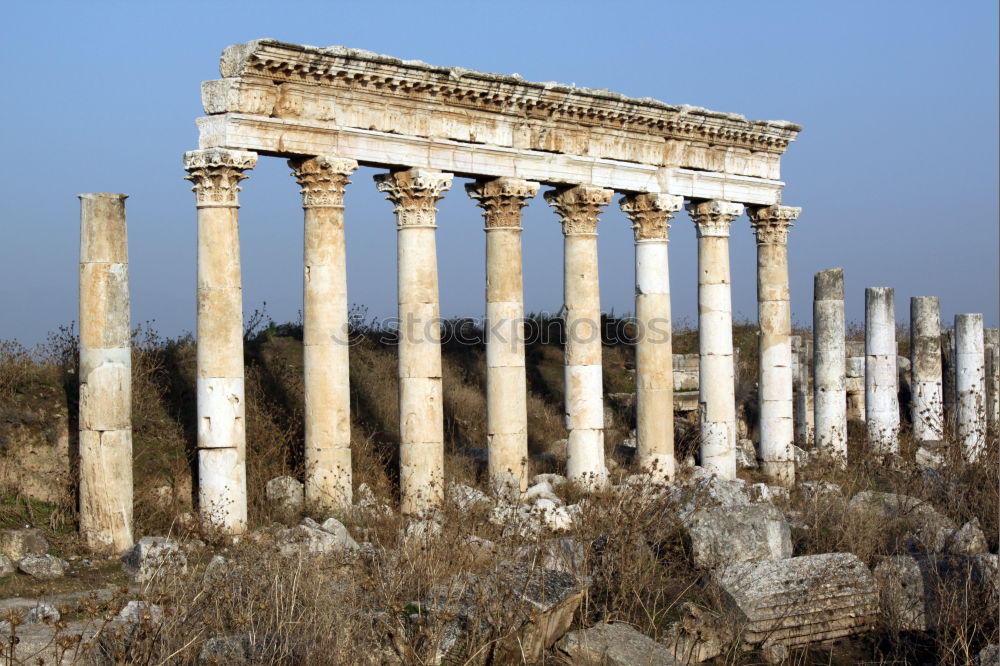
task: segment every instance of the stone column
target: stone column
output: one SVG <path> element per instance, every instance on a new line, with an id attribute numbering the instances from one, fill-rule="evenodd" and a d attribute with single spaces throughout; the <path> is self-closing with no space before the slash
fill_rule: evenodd
<path id="1" fill-rule="evenodd" d="M 687 210 L 695 225 L 698 239 L 699 372 L 699 400 L 701 447 L 701 463 L 704 468 L 726 479 L 734 479 L 736 475 L 736 455 L 735 377 L 733 357 L 729 246 L 730 227 L 733 220 L 743 213 L 743 204 L 712 200 L 688 203 Z"/>
<path id="2" fill-rule="evenodd" d="M 399 338 L 398 352 L 401 511 L 406 514 L 414 514 L 439 505 L 444 498 L 444 449 L 439 297 L 436 250 L 436 203 L 450 187 L 453 174 L 415 168 L 375 176 L 377 187 L 394 204 L 397 221 L 397 257 Z"/>
<path id="3" fill-rule="evenodd" d="M 560 187 L 546 192 L 544 196 L 560 217 L 564 236 L 564 323 L 566 335 L 565 360 L 565 410 L 566 426 L 569 432 L 567 452 L 567 474 L 570 479 L 588 487 L 602 486 L 608 477 L 605 465 L 600 294 L 598 276 L 597 225 L 600 212 L 612 199 L 613 191 L 585 185 Z"/>
<path id="4" fill-rule="evenodd" d="M 956 435 L 957 392 L 956 387 L 956 347 L 955 332 L 953 328 L 942 333 L 941 340 L 942 377 L 942 395 L 944 422 L 944 439 L 953 439 Z"/>
<path id="5" fill-rule="evenodd" d="M 198 213 L 197 348 L 197 406 L 199 510 L 203 524 L 224 534 L 237 535 L 245 531 L 247 515 L 245 460 L 246 445 L 243 346 L 243 321 L 238 214 L 239 182 L 247 177 L 243 172 L 254 167 L 258 155 L 251 152 L 222 149 L 188 151 L 184 157 L 187 179 L 193 182 Z"/>
<path id="6" fill-rule="evenodd" d="M 1000 420 L 1000 331 L 996 328 L 984 329 L 984 343 L 986 386 L 986 407 L 987 427 L 990 432 L 995 431 Z"/>
<path id="7" fill-rule="evenodd" d="M 958 437 L 965 459 L 970 462 L 975 462 L 985 448 L 986 423 L 985 415 L 984 339 L 982 314 L 957 314 L 955 318 L 957 412 L 957 425 Z"/>
<path id="8" fill-rule="evenodd" d="M 621 199 L 620 207 L 632 221 L 635 240 L 635 312 L 637 331 L 635 350 L 637 456 L 641 468 L 655 478 L 672 480 L 675 472 L 673 408 L 673 365 L 671 311 L 668 254 L 668 240 L 669 222 L 683 204 L 683 198 L 677 195 L 641 193 L 627 195 Z"/>
<path id="9" fill-rule="evenodd" d="M 790 340 L 791 322 L 787 243 L 788 231 L 801 212 L 801 208 L 775 205 L 767 207 L 752 208 L 748 211 L 757 244 L 757 281 L 759 328 L 759 358 L 760 362 L 759 391 L 760 454 L 764 473 L 771 482 L 789 487 L 794 484 L 795 470 L 792 448 L 794 438 L 792 356 Z"/>
<path id="10" fill-rule="evenodd" d="M 526 464 L 528 453 L 522 264 L 521 237 L 521 210 L 539 189 L 539 183 L 509 178 L 501 178 L 466 184 L 466 191 L 484 211 L 486 238 L 486 322 L 487 444 L 489 476 L 495 487 L 525 490 L 527 486 Z"/>
<path id="11" fill-rule="evenodd" d="M 879 453 L 894 454 L 898 453 L 899 406 L 898 401 L 897 349 L 895 336 L 894 289 L 886 287 L 872 287 L 865 290 L 866 323 L 865 334 L 865 404 L 867 439 L 870 447 Z"/>
<path id="12" fill-rule="evenodd" d="M 844 273 L 842 267 L 818 272 L 814 278 L 813 334 L 815 342 L 814 359 L 814 407 L 815 417 L 814 444 L 816 449 L 843 463 L 847 461 L 846 364 L 844 282 Z"/>
<path id="13" fill-rule="evenodd" d="M 347 280 L 344 227 L 344 192 L 349 177 L 358 166 L 355 160 L 325 156 L 289 160 L 293 175 L 302 188 L 304 221 L 303 342 L 305 422 L 305 498 L 308 505 L 320 511 L 328 511 L 349 506 L 352 500 L 352 487 Z"/>
<path id="14" fill-rule="evenodd" d="M 918 443 L 943 440 L 942 359 L 941 351 L 940 306 L 937 296 L 911 297 L 910 312 L 911 346 L 911 416 L 914 440 Z"/>
<path id="15" fill-rule="evenodd" d="M 133 482 L 131 412 L 131 341 L 125 194 L 96 193 L 81 195 L 79 314 L 80 327 L 79 400 L 80 527 L 83 539 L 90 550 L 107 554 L 118 554 L 132 545 Z"/>

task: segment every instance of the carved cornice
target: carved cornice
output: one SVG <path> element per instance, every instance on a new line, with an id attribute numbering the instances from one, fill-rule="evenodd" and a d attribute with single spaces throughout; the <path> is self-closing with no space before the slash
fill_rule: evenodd
<path id="1" fill-rule="evenodd" d="M 186 152 L 184 156 L 184 168 L 190 174 L 184 178 L 193 182 L 192 190 L 196 193 L 196 202 L 198 207 L 238 207 L 238 193 L 241 189 L 239 182 L 248 177 L 242 171 L 254 168 L 257 160 L 257 154 L 252 152 L 213 148 Z"/>
<path id="2" fill-rule="evenodd" d="M 730 224 L 745 211 L 742 204 L 718 200 L 709 201 L 691 202 L 686 207 L 690 217 L 695 224 L 698 237 L 728 237 L 730 233 Z"/>
<path id="3" fill-rule="evenodd" d="M 556 213 L 560 216 L 564 235 L 595 234 L 601 210 L 610 203 L 614 194 L 613 190 L 583 185 L 555 188 L 544 193 L 544 198 L 547 203 L 556 209 Z"/>
<path id="4" fill-rule="evenodd" d="M 802 208 L 780 205 L 750 208 L 747 213 L 751 219 L 751 224 L 758 245 L 775 244 L 787 244 L 788 231 L 793 226 L 793 221 L 797 219 L 801 212 Z"/>
<path id="5" fill-rule="evenodd" d="M 326 156 L 288 160 L 288 165 L 293 171 L 292 175 L 301 187 L 304 208 L 323 207 L 343 207 L 345 187 L 350 183 L 349 177 L 358 167 L 357 160 Z"/>
<path id="6" fill-rule="evenodd" d="M 620 201 L 620 208 L 631 220 L 636 242 L 644 240 L 667 239 L 670 226 L 669 222 L 674 217 L 674 213 L 680 210 L 683 204 L 683 197 L 679 196 L 660 193 L 639 193 L 625 195 Z"/>
<path id="7" fill-rule="evenodd" d="M 398 227 L 436 227 L 436 202 L 443 198 L 443 192 L 450 188 L 453 174 L 421 169 L 410 169 L 373 176 L 379 191 L 386 193 L 386 199 L 394 204 Z"/>
<path id="8" fill-rule="evenodd" d="M 222 54 L 220 70 L 223 77 L 241 79 L 251 88 L 242 108 L 205 108 L 208 113 L 232 112 L 265 113 L 277 103 L 276 87 L 288 84 L 377 92 L 383 97 L 431 101 L 437 106 L 479 109 L 531 121 L 537 119 L 630 131 L 638 134 L 781 154 L 802 128 L 788 121 L 751 121 L 738 114 L 717 112 L 687 105 L 671 105 L 649 98 L 630 98 L 604 89 L 589 89 L 549 82 L 528 82 L 516 75 L 489 74 L 457 67 L 446 68 L 338 46 L 322 48 L 283 43 L 272 40 L 259 40 L 231 46 Z M 292 102 L 282 113 L 300 114 L 303 118 L 315 117 L 309 103 Z M 229 93 L 211 93 L 213 100 L 224 100 Z"/>
<path id="9" fill-rule="evenodd" d="M 470 197 L 477 201 L 476 205 L 482 208 L 487 230 L 498 228 L 521 228 L 521 209 L 527 205 L 529 199 L 537 194 L 540 183 L 511 178 L 498 178 L 466 184 L 465 188 Z"/>

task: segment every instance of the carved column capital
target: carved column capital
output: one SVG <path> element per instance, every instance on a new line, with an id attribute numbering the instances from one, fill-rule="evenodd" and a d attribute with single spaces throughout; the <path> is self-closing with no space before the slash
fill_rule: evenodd
<path id="1" fill-rule="evenodd" d="M 698 237 L 728 237 L 730 233 L 730 226 L 733 220 L 743 213 L 744 208 L 742 204 L 719 200 L 709 200 L 707 201 L 694 201 L 687 204 L 686 208 L 693 222 L 695 223 Z"/>
<path id="2" fill-rule="evenodd" d="M 497 178 L 466 184 L 465 188 L 470 197 L 477 201 L 476 205 L 482 208 L 487 230 L 495 228 L 510 228 L 521 229 L 521 209 L 526 206 L 528 199 L 536 196 L 540 183 L 512 178 Z"/>
<path id="3" fill-rule="evenodd" d="M 602 209 L 610 203 L 614 194 L 613 190 L 600 188 L 595 186 L 580 185 L 559 187 L 545 192 L 544 197 L 547 203 L 556 209 L 557 214 L 560 215 L 564 235 L 596 234 L 597 223 Z"/>
<path id="4" fill-rule="evenodd" d="M 192 189 L 196 195 L 197 207 L 238 207 L 238 193 L 241 189 L 239 182 L 248 177 L 243 172 L 254 167 L 257 160 L 257 154 L 253 152 L 232 150 L 219 148 L 189 151 L 184 154 L 184 167 L 188 174 L 185 178 L 193 183 Z"/>
<path id="5" fill-rule="evenodd" d="M 452 182 L 453 174 L 424 169 L 413 168 L 374 176 L 378 191 L 386 193 L 386 199 L 394 203 L 399 227 L 412 227 L 416 226 L 435 227 L 436 202 L 443 198 L 443 192 L 449 189 Z"/>
<path id="6" fill-rule="evenodd" d="M 343 207 L 345 186 L 350 183 L 349 177 L 358 167 L 357 160 L 328 156 L 318 156 L 310 158 L 299 158 L 288 160 L 288 165 L 293 171 L 292 175 L 301 187 L 304 208 L 325 207 Z"/>
<path id="7" fill-rule="evenodd" d="M 620 208 L 631 220 L 636 242 L 644 240 L 667 240 L 670 226 L 669 222 L 681 208 L 683 204 L 683 197 L 679 196 L 660 193 L 639 193 L 625 195 L 620 202 Z"/>
<path id="8" fill-rule="evenodd" d="M 758 245 L 773 244 L 787 244 L 787 237 L 789 229 L 793 226 L 793 222 L 801 213 L 802 208 L 779 205 L 771 205 L 773 206 L 749 208 L 748 212 Z"/>

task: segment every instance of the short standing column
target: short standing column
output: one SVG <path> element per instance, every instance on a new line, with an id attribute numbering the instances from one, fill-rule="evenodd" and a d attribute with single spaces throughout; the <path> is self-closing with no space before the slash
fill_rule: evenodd
<path id="1" fill-rule="evenodd" d="M 642 193 L 626 195 L 619 205 L 633 223 L 635 242 L 635 312 L 637 331 L 635 350 L 637 456 L 641 468 L 656 478 L 670 480 L 674 477 L 676 463 L 674 453 L 672 332 L 668 253 L 669 222 L 683 204 L 683 198 L 675 195 Z"/>
<path id="2" fill-rule="evenodd" d="M 898 435 L 899 423 L 897 349 L 895 336 L 894 289 L 886 287 L 872 287 L 865 290 L 866 323 L 865 334 L 865 406 L 867 437 L 870 448 L 884 454 L 897 454 L 899 447 Z"/>
<path id="3" fill-rule="evenodd" d="M 525 372 L 521 232 L 521 210 L 538 191 L 539 183 L 509 178 L 500 178 L 466 185 L 466 190 L 484 211 L 486 238 L 486 314 L 487 444 L 489 475 L 494 486 L 523 490 L 527 487 L 526 466 L 528 455 L 526 376 Z"/>
<path id="4" fill-rule="evenodd" d="M 80 525 L 83 538 L 89 550 L 105 553 L 118 553 L 132 545 L 133 478 L 132 465 L 130 303 L 129 295 L 127 241 L 124 194 L 81 194 L 79 415 Z"/>
<path id="5" fill-rule="evenodd" d="M 374 176 L 378 188 L 394 204 L 397 221 L 399 346 L 398 353 L 401 511 L 412 514 L 441 504 L 444 494 L 443 396 L 442 392 L 439 299 L 436 251 L 436 203 L 451 184 L 453 174 L 421 169 L 410 169 Z"/>
<path id="6" fill-rule="evenodd" d="M 236 535 L 245 531 L 247 515 L 245 460 L 246 439 L 245 422 L 242 295 L 238 222 L 238 194 L 245 170 L 253 168 L 257 158 L 256 153 L 222 149 L 208 149 L 185 152 L 184 163 L 195 193 L 198 213 L 197 348 L 198 498 L 202 523 L 225 534 Z"/>
<path id="7" fill-rule="evenodd" d="M 568 431 L 567 474 L 571 480 L 590 487 L 603 485 L 607 475 L 604 456 L 602 354 L 600 319 L 601 313 L 598 274 L 597 225 L 600 212 L 612 199 L 614 191 L 582 185 L 549 190 L 544 196 L 560 217 L 564 236 L 564 297 L 566 346 L 565 351 L 565 418 Z"/>
<path id="8" fill-rule="evenodd" d="M 312 507 L 326 511 L 351 505 L 352 496 L 348 315 L 344 221 L 344 192 L 349 177 L 358 166 L 356 160 L 321 156 L 288 161 L 294 176 L 302 188 L 304 215 L 303 339 L 305 426 L 305 499 Z"/>
<path id="9" fill-rule="evenodd" d="M 937 296 L 911 297 L 910 309 L 911 351 L 911 417 L 914 439 L 918 443 L 943 440 L 942 361 L 941 351 L 940 306 Z"/>
<path id="10" fill-rule="evenodd" d="M 814 358 L 814 400 L 815 420 L 814 443 L 816 448 L 842 463 L 847 459 L 846 367 L 845 342 L 844 275 L 842 267 L 816 273 L 814 280 L 813 331 L 815 343 Z"/>
<path id="11" fill-rule="evenodd" d="M 957 422 L 958 437 L 965 459 L 970 462 L 976 462 L 985 448 L 986 425 L 985 416 L 984 335 L 982 314 L 957 314 L 955 318 L 956 358 Z"/>
<path id="12" fill-rule="evenodd" d="M 699 400 L 702 467 L 724 478 L 731 479 L 736 478 L 736 455 L 735 378 L 733 358 L 731 289 L 730 282 L 729 239 L 731 222 L 743 212 L 743 205 L 724 201 L 689 202 L 687 209 L 696 227 L 698 239 L 699 373 Z"/>
<path id="13" fill-rule="evenodd" d="M 790 341 L 791 325 L 787 244 L 788 231 L 801 212 L 801 208 L 775 205 L 770 207 L 752 208 L 749 212 L 757 243 L 757 276 L 760 337 L 759 342 L 760 373 L 759 396 L 760 426 L 760 451 L 765 475 L 773 482 L 788 486 L 794 484 L 795 472 L 792 445 L 794 440 L 792 357 Z"/>

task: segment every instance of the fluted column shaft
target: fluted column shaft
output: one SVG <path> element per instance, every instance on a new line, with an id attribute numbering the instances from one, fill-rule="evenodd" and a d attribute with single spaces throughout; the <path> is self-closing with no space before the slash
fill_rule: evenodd
<path id="1" fill-rule="evenodd" d="M 899 450 L 898 430 L 899 426 L 897 351 L 895 332 L 894 289 L 886 287 L 872 287 L 865 290 L 866 325 L 865 330 L 865 404 L 867 439 L 871 449 L 884 454 L 896 454 Z"/>
<path id="2" fill-rule="evenodd" d="M 116 555 L 132 545 L 133 485 L 131 411 L 131 352 L 127 236 L 124 194 L 98 193 L 81 195 L 80 293 L 79 426 L 80 502 L 80 527 L 82 536 L 89 550 Z"/>
<path id="3" fill-rule="evenodd" d="M 401 512 L 412 514 L 439 505 L 444 496 L 443 398 L 441 376 L 440 314 L 436 246 L 436 203 L 451 184 L 452 174 L 422 169 L 411 169 L 374 176 L 378 188 L 394 204 L 397 222 L 399 346 L 398 353 Z"/>
<path id="4" fill-rule="evenodd" d="M 565 418 L 568 431 L 567 474 L 570 479 L 589 487 L 603 485 L 607 475 L 604 452 L 604 430 L 600 293 L 598 274 L 597 227 L 600 212 L 612 199 L 613 191 L 590 186 L 560 187 L 545 193 L 545 199 L 560 215 L 564 239 L 564 322 L 566 338 L 565 358 Z"/>
<path id="5" fill-rule="evenodd" d="M 844 301 L 844 275 L 842 267 L 816 273 L 814 280 L 813 331 L 815 341 L 814 358 L 814 402 L 815 418 L 814 443 L 817 450 L 824 451 L 835 460 L 846 463 L 847 455 L 846 371 L 846 352 L 845 339 L 846 331 Z"/>
<path id="6" fill-rule="evenodd" d="M 635 240 L 635 311 L 637 335 L 635 349 L 637 458 L 641 468 L 656 478 L 670 480 L 674 478 L 676 464 L 674 452 L 672 332 L 668 252 L 670 221 L 683 204 L 683 198 L 675 195 L 642 193 L 626 195 L 619 205 L 632 221 Z"/>
<path id="7" fill-rule="evenodd" d="M 487 437 L 488 467 L 491 482 L 497 487 L 507 487 L 522 490 L 527 488 L 526 463 L 528 458 L 527 403 L 524 345 L 524 323 L 521 235 L 521 210 L 538 191 L 538 183 L 509 178 L 499 178 L 466 185 L 466 190 L 484 211 L 486 238 L 486 299 Z"/>
<path id="8" fill-rule="evenodd" d="M 352 498 L 352 478 L 347 281 L 344 224 L 344 192 L 349 177 L 358 166 L 355 160 L 324 156 L 289 160 L 293 175 L 302 188 L 304 220 L 303 339 L 305 425 L 305 500 L 311 507 L 325 511 L 350 506 Z"/>
<path id="9" fill-rule="evenodd" d="M 774 483 L 789 486 L 794 483 L 795 473 L 792 445 L 794 440 L 790 294 L 789 290 L 787 241 L 788 231 L 801 212 L 801 208 L 776 205 L 749 210 L 757 245 L 757 268 L 760 374 L 759 383 L 760 451 L 765 475 Z"/>
<path id="10" fill-rule="evenodd" d="M 910 309 L 911 355 L 911 418 L 914 438 L 918 443 L 943 440 L 942 357 L 941 352 L 940 305 L 937 296 L 911 297 Z"/>
<path id="11" fill-rule="evenodd" d="M 698 242 L 699 369 L 699 403 L 702 466 L 723 478 L 732 479 L 736 477 L 736 457 L 735 374 L 733 361 L 732 316 L 729 251 L 730 224 L 743 212 L 743 205 L 724 201 L 704 201 L 688 203 L 687 209 L 696 227 Z"/>
<path id="12" fill-rule="evenodd" d="M 185 152 L 185 166 L 196 196 L 198 215 L 198 248 L 197 395 L 199 466 L 199 509 L 203 523 L 225 534 L 240 534 L 246 529 L 247 511 L 245 456 L 246 447 L 243 348 L 243 320 L 238 217 L 240 181 L 247 177 L 243 172 L 256 164 L 256 153 L 222 149 L 208 149 Z"/>
<path id="13" fill-rule="evenodd" d="M 957 314 L 955 318 L 957 412 L 957 427 L 958 437 L 965 459 L 970 462 L 975 462 L 980 456 L 985 447 L 986 426 L 984 337 L 983 320 L 982 314 Z"/>

